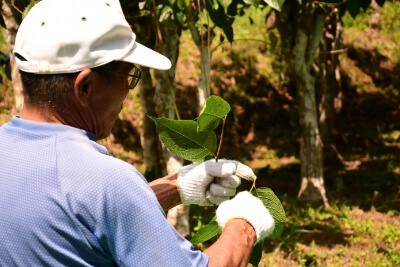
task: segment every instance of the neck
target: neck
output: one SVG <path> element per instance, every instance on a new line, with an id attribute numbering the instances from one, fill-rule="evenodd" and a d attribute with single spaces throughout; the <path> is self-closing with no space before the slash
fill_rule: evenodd
<path id="1" fill-rule="evenodd" d="M 21 112 L 21 118 L 27 120 L 38 122 L 52 123 L 57 124 L 64 124 L 62 119 L 55 113 L 50 112 L 52 111 L 44 110 L 39 108 L 33 107 L 25 103 Z"/>

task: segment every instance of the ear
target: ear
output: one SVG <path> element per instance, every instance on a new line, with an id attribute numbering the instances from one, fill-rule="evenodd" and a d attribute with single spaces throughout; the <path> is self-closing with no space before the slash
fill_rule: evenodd
<path id="1" fill-rule="evenodd" d="M 92 81 L 92 76 L 93 72 L 90 68 L 86 68 L 80 72 L 76 78 L 74 82 L 74 95 L 79 104 L 84 107 L 88 104 L 90 97 L 93 92 Z"/>

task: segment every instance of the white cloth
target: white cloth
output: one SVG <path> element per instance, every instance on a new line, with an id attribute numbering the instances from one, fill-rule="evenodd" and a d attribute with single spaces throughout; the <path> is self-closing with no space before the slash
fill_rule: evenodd
<path id="1" fill-rule="evenodd" d="M 229 220 L 237 218 L 243 219 L 253 226 L 255 230 L 257 237 L 257 241 L 261 240 L 265 238 L 273 232 L 275 224 L 273 218 L 269 212 L 267 208 L 265 208 L 261 200 L 255 197 L 248 192 L 244 191 L 239 193 L 232 199 L 221 203 L 216 212 L 218 225 L 223 229 L 225 225 Z"/>
<path id="2" fill-rule="evenodd" d="M 257 178 L 250 167 L 234 160 L 221 159 L 216 162 L 215 160 L 209 160 L 201 164 L 197 163 L 185 166 L 180 169 L 178 174 L 177 185 L 179 189 L 181 200 L 183 204 L 195 204 L 203 206 L 217 205 L 228 199 L 236 193 L 236 187 L 240 185 L 241 178 L 252 181 Z"/>

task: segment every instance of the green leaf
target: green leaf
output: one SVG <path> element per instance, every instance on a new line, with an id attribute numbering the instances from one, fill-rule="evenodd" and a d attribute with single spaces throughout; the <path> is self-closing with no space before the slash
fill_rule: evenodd
<path id="1" fill-rule="evenodd" d="M 217 26 L 223 30 L 229 42 L 233 42 L 233 29 L 232 25 L 234 20 L 234 15 L 237 10 L 236 6 L 233 5 L 233 9 L 232 6 L 227 10 L 223 10 L 225 9 L 220 5 L 219 4 L 217 9 L 215 9 L 211 8 L 207 9 L 209 15 L 213 23 Z M 213 6 L 213 0 L 206 0 L 207 7 L 208 6 Z"/>
<path id="2" fill-rule="evenodd" d="M 231 6 L 232 0 L 218 0 L 219 4 L 224 8 L 225 13 L 228 13 L 228 8 L 230 4 Z"/>
<path id="3" fill-rule="evenodd" d="M 281 9 L 285 0 L 264 0 L 264 2 L 268 4 L 271 7 L 279 11 L 281 11 Z"/>
<path id="4" fill-rule="evenodd" d="M 162 22 L 163 22 L 167 20 L 173 15 L 173 11 L 171 7 L 168 6 L 164 6 L 161 10 L 159 16 L 159 21 Z"/>
<path id="5" fill-rule="evenodd" d="M 177 21 L 182 28 L 184 28 L 185 23 L 186 19 L 186 14 L 183 12 L 176 12 L 175 15 L 175 17 Z"/>
<path id="6" fill-rule="evenodd" d="M 260 5 L 260 0 L 244 0 L 244 3 L 257 7 Z"/>
<path id="7" fill-rule="evenodd" d="M 207 100 L 197 120 L 198 126 L 198 131 L 212 131 L 216 129 L 220 123 L 222 118 L 226 116 L 229 112 L 231 108 L 229 104 L 224 100 L 220 97 L 216 96 L 210 96 Z"/>
<path id="8" fill-rule="evenodd" d="M 259 262 L 261 261 L 263 246 L 264 241 L 260 241 L 255 244 L 253 248 L 249 259 L 249 263 L 256 267 L 259 266 Z"/>
<path id="9" fill-rule="evenodd" d="M 214 153 L 217 147 L 217 139 L 215 133 L 212 131 L 207 131 L 197 132 L 197 123 L 192 120 L 175 120 L 164 118 L 158 118 L 150 117 L 155 123 L 160 137 L 162 141 L 167 148 L 178 156 L 184 159 L 196 162 L 203 162 L 214 157 Z"/>
<path id="10" fill-rule="evenodd" d="M 210 0 L 211 2 L 211 7 L 215 10 L 217 10 L 219 7 L 218 1 L 216 0 Z"/>
<path id="11" fill-rule="evenodd" d="M 274 230 L 272 234 L 268 236 L 268 238 L 277 239 L 279 238 L 282 232 L 285 225 L 286 217 L 285 212 L 281 203 L 277 196 L 276 196 L 270 188 L 264 188 L 257 188 L 252 194 L 257 197 L 262 201 L 264 205 L 269 211 L 275 222 L 275 226 Z"/>
<path id="12" fill-rule="evenodd" d="M 215 220 L 215 216 L 214 219 L 210 221 L 207 225 L 203 227 L 191 238 L 190 242 L 194 245 L 204 242 L 208 240 L 221 233 L 221 230 L 218 224 Z"/>

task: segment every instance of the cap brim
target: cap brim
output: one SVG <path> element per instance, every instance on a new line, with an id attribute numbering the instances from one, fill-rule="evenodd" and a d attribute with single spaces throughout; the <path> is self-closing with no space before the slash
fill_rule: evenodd
<path id="1" fill-rule="evenodd" d="M 171 64 L 170 60 L 166 57 L 136 42 L 133 47 L 133 48 L 125 57 L 120 60 L 151 68 L 163 70 L 167 70 L 171 68 Z"/>

